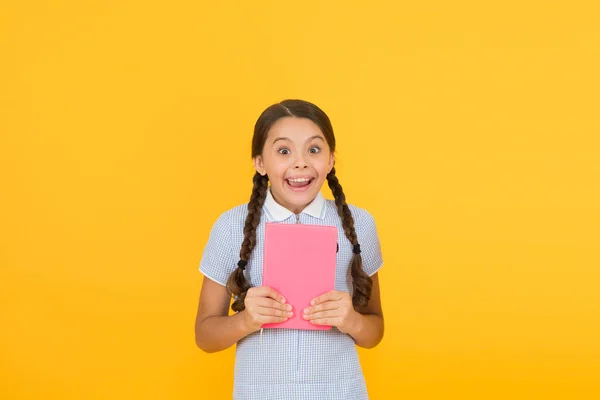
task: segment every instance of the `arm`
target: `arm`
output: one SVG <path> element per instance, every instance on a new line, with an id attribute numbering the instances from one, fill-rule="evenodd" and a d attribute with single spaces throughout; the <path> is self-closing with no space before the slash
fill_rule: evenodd
<path id="1" fill-rule="evenodd" d="M 287 320 L 287 311 L 288 307 L 281 296 L 268 287 L 253 288 L 249 289 L 245 301 L 246 309 L 230 316 L 228 314 L 230 298 L 225 287 L 205 277 L 202 285 L 195 325 L 195 338 L 197 346 L 206 352 L 210 353 L 225 350 L 249 334 L 259 330 L 262 324 L 272 322 L 282 322 Z"/>
<path id="2" fill-rule="evenodd" d="M 201 290 L 195 325 L 195 338 L 197 346 L 204 351 L 209 353 L 223 350 L 228 348 L 247 335 L 251 333 L 247 328 L 243 326 L 243 318 L 240 318 L 240 313 L 228 317 L 228 311 L 230 302 L 230 298 L 225 287 L 207 278 L 204 278 Z"/>
<path id="3" fill-rule="evenodd" d="M 339 330 L 352 336 L 358 346 L 366 348 L 373 348 L 382 340 L 384 332 L 384 325 L 383 314 L 380 299 L 380 291 L 379 287 L 378 274 L 376 273 L 372 276 L 373 282 L 372 292 L 369 303 L 366 307 L 354 308 L 349 293 L 338 291 L 331 291 L 314 299 L 311 306 L 306 309 L 303 317 L 315 324 L 336 326 Z"/>
<path id="4" fill-rule="evenodd" d="M 356 309 L 355 323 L 350 325 L 348 333 L 353 337 L 358 346 L 366 348 L 373 348 L 382 340 L 384 333 L 384 322 L 382 308 L 380 298 L 380 290 L 379 286 L 378 273 L 376 273 L 372 276 L 373 282 L 371 297 L 367 306 Z"/>

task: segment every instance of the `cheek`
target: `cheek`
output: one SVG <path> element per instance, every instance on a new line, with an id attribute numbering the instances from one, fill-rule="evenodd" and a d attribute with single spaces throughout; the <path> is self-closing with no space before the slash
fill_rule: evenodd
<path id="1" fill-rule="evenodd" d="M 318 161 L 318 168 L 320 171 L 324 171 L 327 172 L 330 167 L 330 165 L 329 158 L 323 158 Z"/>
<path id="2" fill-rule="evenodd" d="M 272 171 L 276 173 L 286 169 L 287 168 L 287 164 L 286 160 L 281 158 L 275 157 L 270 157 L 265 160 L 265 167 Z"/>
<path id="3" fill-rule="evenodd" d="M 276 164 L 272 165 L 271 171 L 273 176 L 275 177 L 282 178 L 286 173 L 288 169 L 288 165 L 284 163 L 281 162 Z"/>

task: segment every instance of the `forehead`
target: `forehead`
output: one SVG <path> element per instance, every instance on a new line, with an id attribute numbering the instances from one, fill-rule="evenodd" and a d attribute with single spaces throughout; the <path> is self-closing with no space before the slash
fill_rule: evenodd
<path id="1" fill-rule="evenodd" d="M 318 125 L 308 118 L 288 117 L 284 117 L 276 121 L 268 132 L 267 141 L 272 143 L 276 139 L 279 137 L 286 137 L 294 141 L 303 141 L 311 137 L 316 136 L 324 137 Z"/>

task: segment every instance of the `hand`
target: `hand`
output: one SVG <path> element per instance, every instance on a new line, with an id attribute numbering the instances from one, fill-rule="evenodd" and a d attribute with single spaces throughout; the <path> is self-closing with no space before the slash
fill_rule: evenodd
<path id="1" fill-rule="evenodd" d="M 337 327 L 341 332 L 348 333 L 353 330 L 358 322 L 358 314 L 354 309 L 349 293 L 334 290 L 326 293 L 312 300 L 311 305 L 304 310 L 303 318 L 316 325 L 329 325 Z"/>
<path id="2" fill-rule="evenodd" d="M 245 310 L 243 311 L 245 324 L 252 333 L 259 330 L 263 324 L 270 323 L 279 323 L 284 322 L 293 316 L 291 305 L 285 303 L 285 298 L 271 288 L 266 286 L 260 287 L 253 287 L 249 289 L 244 300 Z"/>

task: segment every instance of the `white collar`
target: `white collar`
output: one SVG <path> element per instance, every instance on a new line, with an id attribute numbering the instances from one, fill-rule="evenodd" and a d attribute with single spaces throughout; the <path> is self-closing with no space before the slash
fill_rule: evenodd
<path id="1" fill-rule="evenodd" d="M 277 221 L 282 221 L 295 214 L 294 213 L 276 202 L 271 193 L 270 187 L 268 189 L 263 207 L 270 220 Z M 320 219 L 324 219 L 326 207 L 325 208 L 326 203 L 325 199 L 320 191 L 319 192 L 313 201 L 307 205 L 301 213 L 304 213 Z"/>

